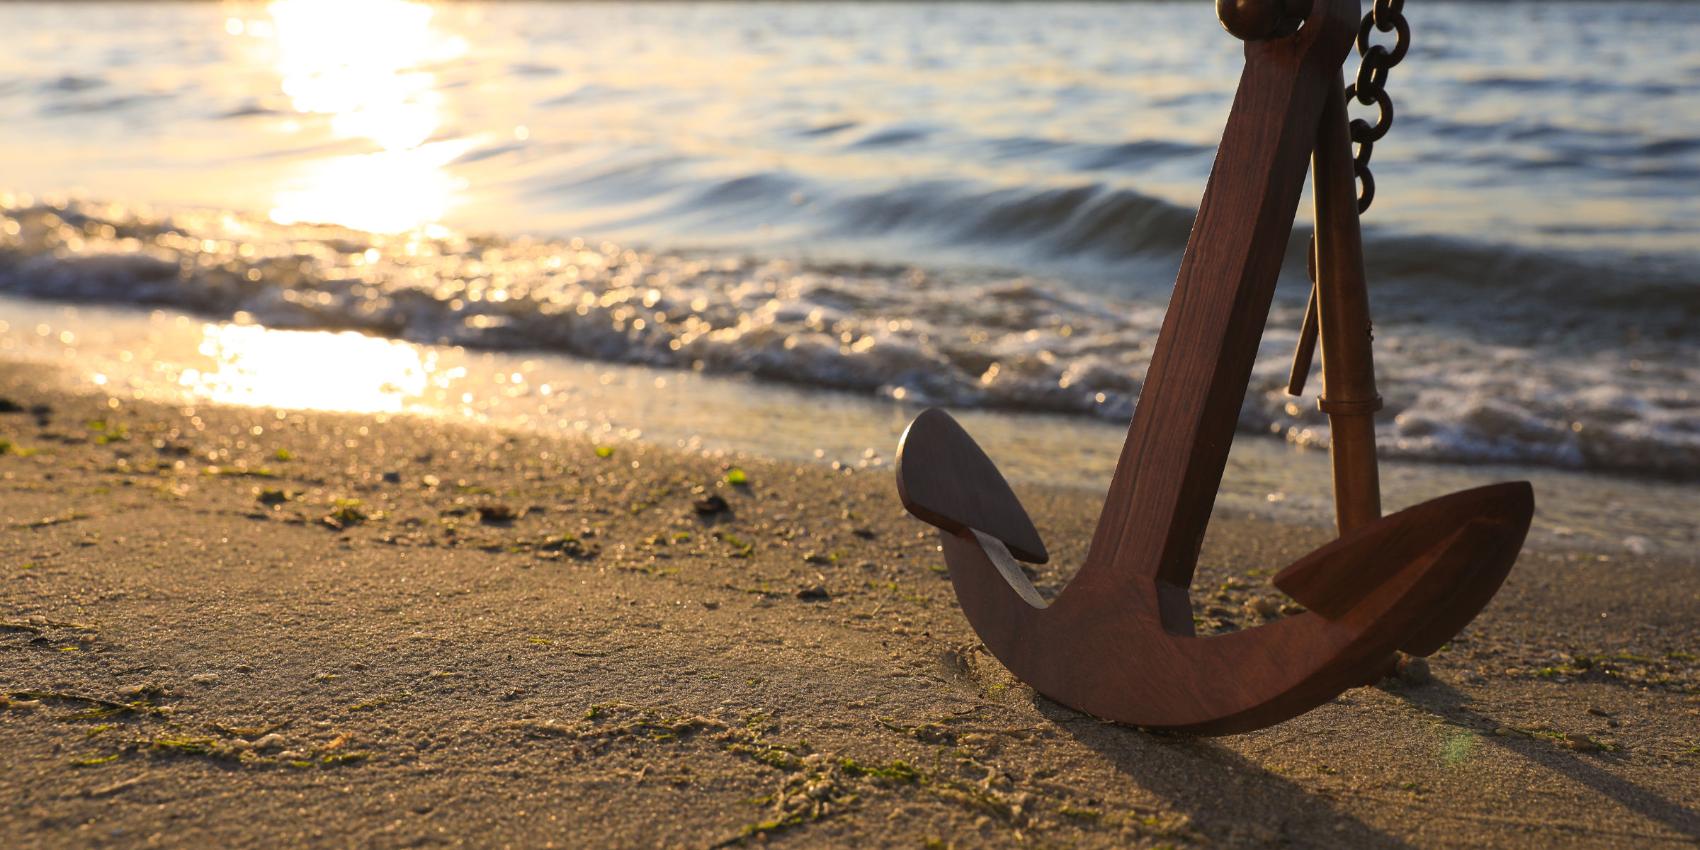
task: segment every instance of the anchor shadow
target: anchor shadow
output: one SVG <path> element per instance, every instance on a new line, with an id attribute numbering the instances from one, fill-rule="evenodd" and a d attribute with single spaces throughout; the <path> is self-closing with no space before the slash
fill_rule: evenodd
<path id="1" fill-rule="evenodd" d="M 1090 717 L 1039 695 L 1034 695 L 1035 708 L 1069 736 L 1110 761 L 1120 772 L 1186 815 L 1208 846 L 1236 846 L 1286 843 L 1361 848 L 1408 848 L 1413 846 L 1364 822 L 1291 781 L 1273 773 L 1209 739 L 1136 730 Z"/>
<path id="2" fill-rule="evenodd" d="M 1482 739 L 1546 769 L 1560 774 L 1583 785 L 1647 819 L 1661 823 L 1691 839 L 1700 839 L 1700 813 L 1612 774 L 1590 763 L 1587 758 L 1558 750 L 1547 744 L 1523 738 L 1485 735 Z M 1492 729 L 1508 726 L 1474 709 L 1468 696 L 1443 683 L 1436 682 L 1412 691 L 1398 690 L 1391 692 L 1411 705 L 1444 719 Z"/>

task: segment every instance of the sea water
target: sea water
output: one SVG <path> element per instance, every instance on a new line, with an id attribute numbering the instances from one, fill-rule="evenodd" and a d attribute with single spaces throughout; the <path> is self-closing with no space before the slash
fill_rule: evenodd
<path id="1" fill-rule="evenodd" d="M 429 4 L 392 0 L 281 0 L 266 4 L 4 4 L 0 18 L 0 293 L 60 303 L 157 306 L 214 320 L 208 327 L 353 330 L 431 350 L 521 351 L 842 391 L 878 404 L 1052 414 L 1122 426 L 1131 413 L 1239 71 L 1241 46 L 1217 26 L 1210 3 L 1012 4 Z M 1415 46 L 1389 82 L 1398 111 L 1392 133 L 1374 149 L 1378 196 L 1365 221 L 1380 387 L 1388 405 L 1377 434 L 1384 456 L 1422 461 L 1512 463 L 1693 482 L 1700 478 L 1700 57 L 1700 6 L 1690 3 L 1410 3 Z M 1326 418 L 1282 391 L 1304 297 L 1302 217 L 1239 420 L 1242 430 L 1306 448 L 1327 446 Z M 9 300 L 11 336 L 42 325 Z"/>

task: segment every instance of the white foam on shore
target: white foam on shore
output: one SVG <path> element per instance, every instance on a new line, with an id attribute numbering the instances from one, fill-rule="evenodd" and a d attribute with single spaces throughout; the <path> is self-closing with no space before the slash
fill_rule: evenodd
<path id="1" fill-rule="evenodd" d="M 107 205 L 0 198 L 0 292 L 84 303 L 160 305 L 275 328 L 347 329 L 421 343 L 505 350 L 537 350 L 607 361 L 755 377 L 814 388 L 840 389 L 898 401 L 1014 411 L 1083 414 L 1119 424 L 1130 416 L 1162 317 L 1161 305 L 1128 301 L 1039 279 L 864 264 L 826 264 L 724 254 L 642 251 L 609 243 L 469 236 L 445 232 L 380 235 L 324 226 L 282 225 L 226 211 L 157 213 Z M 1578 346 L 1525 333 L 1521 344 L 1486 344 L 1450 325 L 1406 323 L 1377 326 L 1377 365 L 1388 408 L 1377 434 L 1385 455 L 1411 459 L 1529 464 L 1700 479 L 1700 365 L 1693 339 L 1625 339 L 1619 344 Z M 1240 420 L 1242 430 L 1279 435 L 1296 446 L 1326 447 L 1328 425 L 1313 404 L 1283 392 L 1298 317 L 1278 308 L 1264 337 Z"/>

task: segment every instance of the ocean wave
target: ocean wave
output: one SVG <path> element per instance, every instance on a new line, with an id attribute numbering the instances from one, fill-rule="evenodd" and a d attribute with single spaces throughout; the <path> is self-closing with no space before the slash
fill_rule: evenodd
<path id="1" fill-rule="evenodd" d="M 80 92 L 102 87 L 108 84 L 104 78 L 97 76 L 88 76 L 72 74 L 64 74 L 47 81 L 40 86 L 43 91 L 58 93 L 69 93 Z"/>
<path id="2" fill-rule="evenodd" d="M 895 147 L 923 141 L 937 131 L 933 128 L 918 126 L 896 126 L 878 130 L 852 142 L 848 147 L 853 148 L 884 148 Z"/>
<path id="3" fill-rule="evenodd" d="M 273 116 L 283 114 L 285 111 L 276 106 L 251 100 L 217 113 L 214 117 L 218 119 L 238 119 Z"/>
<path id="4" fill-rule="evenodd" d="M 1177 266 L 1191 233 L 1195 210 L 1110 183 L 1000 187 L 945 180 L 911 182 L 855 194 L 838 194 L 783 173 L 760 173 L 722 180 L 673 209 L 675 213 L 746 208 L 784 212 L 806 197 L 819 221 L 811 235 L 826 240 L 869 236 L 901 239 L 949 249 L 982 249 L 1025 265 L 1048 260 L 1072 265 L 1095 264 L 1105 277 L 1118 274 L 1126 264 Z M 1443 316 L 1464 322 L 1496 322 L 1532 309 L 1564 322 L 1611 323 L 1614 328 L 1633 325 L 1651 333 L 1675 333 L 1700 316 L 1700 285 L 1690 256 L 1643 253 L 1629 261 L 1621 257 L 1433 235 L 1401 233 L 1371 227 L 1365 234 L 1367 271 L 1375 286 L 1378 305 L 1406 318 Z M 1290 237 L 1285 256 L 1293 278 L 1300 278 L 1311 229 L 1301 222 Z M 1169 281 L 1129 281 L 1130 294 L 1151 294 L 1154 286 L 1166 292 Z"/>
<path id="5" fill-rule="evenodd" d="M 1498 88 L 1520 93 L 1561 93 L 1566 96 L 1614 95 L 1632 97 L 1661 97 L 1673 95 L 1682 90 L 1680 86 L 1661 81 L 1618 81 L 1594 77 L 1514 74 L 1487 74 L 1464 78 L 1464 82 L 1476 88 Z"/>
<path id="6" fill-rule="evenodd" d="M 1117 170 L 1127 168 L 1148 168 L 1153 162 L 1180 157 L 1202 157 L 1214 155 L 1213 146 L 1158 139 L 1148 139 L 1123 143 L 1099 145 L 1070 145 L 1073 150 L 1070 159 L 1075 167 L 1084 171 Z"/>
<path id="7" fill-rule="evenodd" d="M 475 236 L 377 235 L 324 226 L 283 226 L 225 211 L 162 214 L 82 202 L 26 203 L 0 203 L 0 291 L 57 300 L 160 305 L 280 327 L 352 329 L 428 343 L 552 351 L 604 360 L 716 371 L 938 404 L 1078 413 L 1120 420 L 1131 414 L 1163 312 L 1161 304 L 1120 299 L 1027 277 L 967 274 L 870 263 L 805 263 L 775 258 L 639 250 L 610 243 Z M 1691 478 L 1700 476 L 1700 368 L 1693 338 L 1626 340 L 1615 346 L 1515 345 L 1475 341 L 1448 328 L 1422 324 L 1377 326 L 1378 363 L 1388 407 L 1379 432 L 1384 454 L 1435 460 L 1513 462 Z M 1242 430 L 1275 434 L 1303 447 L 1327 445 L 1326 417 L 1283 392 L 1298 317 L 1292 309 L 1278 309 L 1265 334 L 1240 418 Z M 1038 202 L 1040 206 L 1082 202 L 1061 194 Z"/>
<path id="8" fill-rule="evenodd" d="M 859 122 L 846 120 L 840 120 L 817 124 L 813 124 L 796 130 L 796 135 L 804 137 L 820 137 L 831 136 L 860 126 Z"/>
<path id="9" fill-rule="evenodd" d="M 108 97 L 92 98 L 80 98 L 76 97 L 48 102 L 39 107 L 38 113 L 45 117 L 90 114 L 104 114 L 132 108 L 148 102 L 171 99 L 176 96 L 170 92 L 137 92 Z"/>
<path id="10" fill-rule="evenodd" d="M 562 173 L 527 190 L 537 196 L 571 197 L 581 204 L 611 203 L 621 212 L 595 221 L 597 232 L 632 232 L 653 224 L 680 239 L 729 235 L 744 238 L 768 228 L 802 245 L 895 241 L 914 254 L 973 258 L 993 264 L 1090 276 L 1129 297 L 1165 293 L 1191 234 L 1195 210 L 1128 187 L 1114 180 L 1036 181 L 1014 185 L 964 179 L 873 181 L 836 185 L 805 172 L 779 168 L 730 172 L 712 160 L 678 155 L 635 153 Z M 1585 324 L 1671 336 L 1700 316 L 1700 286 L 1691 255 L 1644 251 L 1631 255 L 1493 241 L 1489 232 L 1472 238 L 1378 227 L 1371 223 L 1364 233 L 1366 269 L 1375 287 L 1377 307 L 1395 319 L 1441 318 L 1495 327 L 1494 334 L 1540 332 L 1552 324 Z M 1150 141 L 1098 147 L 1032 137 L 1004 137 L 992 145 L 1008 155 L 1062 157 L 1078 167 L 1095 156 L 1107 170 L 1126 159 L 1201 154 L 1187 145 Z M 1285 249 L 1289 286 L 1301 286 L 1310 229 L 1302 213 Z M 1585 220 L 1560 221 L 1535 229 L 1555 238 L 1616 236 L 1620 231 Z M 1618 224 L 1623 232 L 1679 236 L 1691 226 L 1673 221 L 1663 226 Z M 1531 310 L 1552 319 L 1512 328 L 1508 320 L 1526 318 Z M 493 154 L 475 149 L 469 160 Z"/>
<path id="11" fill-rule="evenodd" d="M 1114 261 L 1142 255 L 1172 253 L 1178 256 L 1190 234 L 1194 212 L 1135 191 L 1096 183 L 1057 187 L 988 188 L 949 181 L 925 181 L 831 201 L 826 212 L 841 232 L 867 235 L 930 234 L 934 240 L 955 246 L 992 245 L 1007 249 L 1017 245 L 1041 255 Z"/>

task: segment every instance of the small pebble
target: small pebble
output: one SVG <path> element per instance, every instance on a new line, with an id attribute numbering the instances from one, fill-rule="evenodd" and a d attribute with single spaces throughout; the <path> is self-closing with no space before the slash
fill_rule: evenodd
<path id="1" fill-rule="evenodd" d="M 693 506 L 696 513 L 700 515 L 714 515 L 724 513 L 730 510 L 730 506 L 725 499 L 717 494 L 712 494 L 696 501 Z"/>
<path id="2" fill-rule="evenodd" d="M 1245 608 L 1248 612 L 1266 619 L 1278 616 L 1281 612 L 1280 602 L 1272 597 L 1260 596 L 1248 600 L 1245 604 Z"/>
<path id="3" fill-rule="evenodd" d="M 192 683 L 200 685 L 208 685 L 217 684 L 221 678 L 219 674 L 213 673 L 203 673 L 192 676 L 190 680 Z"/>
<path id="4" fill-rule="evenodd" d="M 796 597 L 801 600 L 808 601 L 826 601 L 831 599 L 830 594 L 824 586 L 818 585 L 811 585 L 796 592 Z"/>
<path id="5" fill-rule="evenodd" d="M 1598 743 L 1584 734 L 1571 732 L 1564 735 L 1564 745 L 1568 748 L 1576 751 L 1587 752 L 1597 751 L 1602 749 Z"/>
<path id="6" fill-rule="evenodd" d="M 518 518 L 518 513 L 508 506 L 500 503 L 477 506 L 476 510 L 480 521 L 486 524 L 508 524 Z"/>
<path id="7" fill-rule="evenodd" d="M 1404 683 L 1415 685 L 1423 685 L 1432 681 L 1433 677 L 1428 662 L 1424 658 L 1401 654 L 1396 665 L 1395 676 Z"/>
<path id="8" fill-rule="evenodd" d="M 402 479 L 400 473 L 396 471 L 387 471 L 382 474 L 382 479 L 385 483 L 396 484 L 400 483 Z"/>

